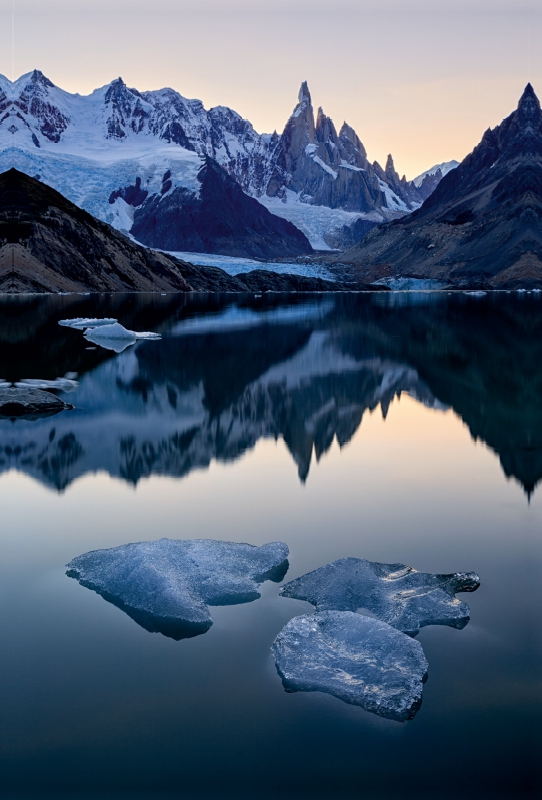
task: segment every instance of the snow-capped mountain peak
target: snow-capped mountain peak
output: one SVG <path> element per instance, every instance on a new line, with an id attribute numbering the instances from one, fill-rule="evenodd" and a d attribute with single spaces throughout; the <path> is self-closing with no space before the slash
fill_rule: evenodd
<path id="1" fill-rule="evenodd" d="M 171 88 L 142 92 L 128 87 L 121 77 L 85 96 L 64 92 L 37 69 L 12 82 L 0 75 L 0 171 L 13 167 L 44 181 L 99 218 L 127 231 L 131 230 L 135 205 L 124 199 L 159 198 L 179 188 L 197 198 L 200 186 L 197 176 L 206 158 L 215 160 L 252 197 L 302 230 L 316 248 L 343 247 L 366 231 L 367 227 L 405 214 L 419 206 L 444 173 L 435 172 L 418 186 L 399 179 L 391 160 L 384 169 L 369 163 L 365 149 L 355 131 L 344 122 L 339 133 L 321 108 L 315 118 L 308 83 L 301 84 L 298 102 L 282 134 L 258 134 L 250 122 L 223 105 L 206 110 L 200 100 L 187 99 Z M 179 249 L 190 249 L 180 243 Z"/>
<path id="2" fill-rule="evenodd" d="M 440 171 L 442 178 L 449 172 L 459 166 L 459 162 L 455 160 L 452 160 L 447 162 L 443 162 L 434 166 L 417 176 L 412 182 L 419 188 L 427 176 L 434 176 Z"/>

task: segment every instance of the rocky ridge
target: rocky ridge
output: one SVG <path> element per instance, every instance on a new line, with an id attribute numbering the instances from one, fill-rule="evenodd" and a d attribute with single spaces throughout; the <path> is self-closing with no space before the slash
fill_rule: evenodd
<path id="1" fill-rule="evenodd" d="M 408 217 L 370 232 L 364 239 L 340 257 L 340 262 L 356 265 L 362 274 L 380 269 L 391 275 L 433 279 L 459 287 L 475 287 L 501 289 L 542 287 L 542 114 L 539 101 L 532 87 L 528 84 L 515 111 L 496 128 L 487 130 L 481 141 L 456 169 L 446 175 L 420 209 Z"/>
<path id="2" fill-rule="evenodd" d="M 26 292 L 91 291 L 98 292 L 181 291 L 225 291 L 240 292 L 268 290 L 332 290 L 341 286 L 323 280 L 276 274 L 259 269 L 236 278 L 218 268 L 199 267 L 134 243 L 130 239 L 76 206 L 50 187 L 13 169 L 0 175 L 0 292 Z M 259 207 L 255 200 L 245 197 L 246 201 Z"/>

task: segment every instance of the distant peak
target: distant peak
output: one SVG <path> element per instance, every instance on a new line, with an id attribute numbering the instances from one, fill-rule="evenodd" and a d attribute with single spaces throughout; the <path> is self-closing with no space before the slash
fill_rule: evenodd
<path id="1" fill-rule="evenodd" d="M 298 97 L 299 103 L 308 102 L 308 104 L 311 104 L 311 97 L 307 81 L 302 82 Z"/>
<path id="2" fill-rule="evenodd" d="M 521 97 L 519 101 L 518 107 L 521 108 L 525 104 L 529 104 L 534 101 L 539 107 L 540 105 L 538 98 L 531 84 L 532 83 L 528 83 L 525 88 Z"/>
<path id="3" fill-rule="evenodd" d="M 395 170 L 393 158 L 391 154 L 389 154 L 387 158 L 386 165 L 385 169 L 386 173 Z"/>
<path id="4" fill-rule="evenodd" d="M 35 69 L 31 74 L 30 79 L 32 83 L 37 83 L 49 87 L 54 87 L 54 84 L 39 70 Z"/>

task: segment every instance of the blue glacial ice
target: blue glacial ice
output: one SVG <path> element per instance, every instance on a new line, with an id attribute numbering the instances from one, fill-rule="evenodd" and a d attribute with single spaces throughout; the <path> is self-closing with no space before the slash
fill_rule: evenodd
<path id="1" fill-rule="evenodd" d="M 283 586 L 280 593 L 283 597 L 308 601 L 314 605 L 318 611 L 328 610 L 361 612 L 365 611 L 400 631 L 415 637 L 421 627 L 429 625 L 445 625 L 461 629 L 467 624 L 471 613 L 468 605 L 455 597 L 456 592 L 473 592 L 479 587 L 480 577 L 474 572 L 439 575 L 420 572 L 403 564 L 384 564 L 356 558 L 344 558 L 319 568 L 296 579 Z"/>
<path id="2" fill-rule="evenodd" d="M 146 630 L 159 633 L 177 640 L 205 633 L 212 626 L 212 619 L 208 606 L 231 605 L 250 602 L 259 598 L 258 586 L 266 580 L 281 581 L 288 570 L 288 548 L 284 543 L 274 542 L 259 546 L 211 540 L 163 540 L 127 544 L 116 548 L 93 551 L 73 559 L 67 566 L 67 574 L 123 610 Z"/>
<path id="3" fill-rule="evenodd" d="M 427 662 L 421 646 L 417 641 L 382 622 L 350 611 L 323 611 L 310 615 L 298 616 L 290 621 L 277 636 L 272 648 L 277 670 L 287 691 L 318 691 L 330 694 L 345 702 L 359 706 L 370 712 L 392 720 L 405 721 L 414 717 L 421 704 L 423 684 L 427 676 Z"/>

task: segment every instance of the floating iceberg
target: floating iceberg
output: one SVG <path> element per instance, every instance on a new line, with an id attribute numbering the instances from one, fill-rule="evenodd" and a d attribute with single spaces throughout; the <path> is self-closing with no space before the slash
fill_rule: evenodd
<path id="1" fill-rule="evenodd" d="M 427 662 L 421 646 L 416 640 L 377 620 L 348 611 L 323 611 L 315 614 L 296 617 L 289 622 L 278 635 L 272 648 L 277 670 L 287 691 L 320 691 L 333 695 L 345 702 L 363 707 L 368 711 L 389 719 L 404 721 L 414 717 L 421 704 L 423 684 L 427 676 Z"/>
<path id="2" fill-rule="evenodd" d="M 62 320 L 57 323 L 62 326 L 70 327 L 76 329 L 94 328 L 113 324 L 117 322 L 117 319 L 113 318 L 105 318 L 101 319 L 97 318 L 75 318 Z"/>
<path id="3" fill-rule="evenodd" d="M 67 575 L 75 578 L 84 586 L 93 590 L 123 610 L 149 632 L 158 632 L 177 640 L 205 633 L 213 625 L 208 606 L 230 605 L 250 602 L 259 598 L 258 586 L 266 580 L 281 581 L 288 570 L 288 548 L 284 543 L 274 542 L 258 547 L 252 545 L 208 540 L 164 540 L 128 544 L 116 548 L 93 551 L 78 557 L 67 565 Z"/>
<path id="4" fill-rule="evenodd" d="M 126 329 L 120 323 L 116 322 L 112 324 L 86 329 L 84 335 L 87 340 L 104 348 L 112 350 L 119 353 L 140 339 L 151 340 L 157 340 L 161 339 L 161 335 L 156 333 L 148 332 L 136 332 Z"/>
<path id="5" fill-rule="evenodd" d="M 380 620 L 414 637 L 421 627 L 429 625 L 445 625 L 461 629 L 467 624 L 470 614 L 469 606 L 455 597 L 456 592 L 473 592 L 479 587 L 480 577 L 474 572 L 442 575 L 419 572 L 403 564 L 383 564 L 355 558 L 345 558 L 331 563 L 292 581 L 282 587 L 280 594 L 284 597 L 305 600 L 316 606 L 317 611 L 329 610 L 348 611 L 365 610 Z"/>

